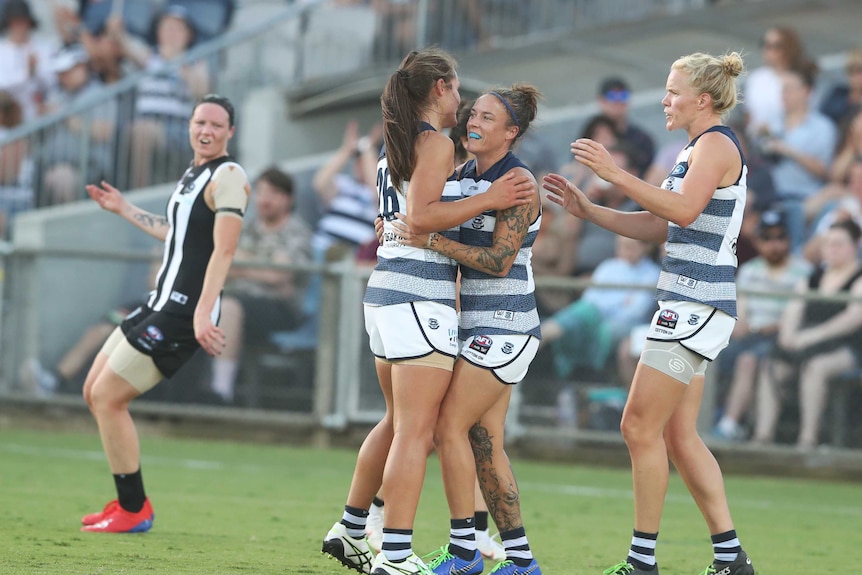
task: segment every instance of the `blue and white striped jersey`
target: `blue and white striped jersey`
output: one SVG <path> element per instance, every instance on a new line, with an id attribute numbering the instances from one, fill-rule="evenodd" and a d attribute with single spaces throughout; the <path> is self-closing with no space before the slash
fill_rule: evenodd
<path id="1" fill-rule="evenodd" d="M 459 338 L 463 340 L 475 335 L 512 334 L 525 334 L 541 338 L 539 316 L 536 308 L 535 285 L 531 265 L 531 255 L 532 247 L 541 224 L 541 213 L 530 227 L 513 265 L 505 277 L 498 277 L 461 265 L 461 295 L 460 329 Z M 529 169 L 515 156 L 510 152 L 482 175 L 477 175 L 475 161 L 471 160 L 465 166 L 461 175 L 461 192 L 464 197 L 469 197 L 486 192 L 493 182 L 513 168 L 521 167 Z M 496 211 L 488 211 L 461 225 L 461 244 L 489 247 L 493 244 L 493 236 L 496 220 Z"/>
<path id="2" fill-rule="evenodd" d="M 665 256 L 662 262 L 662 269 L 657 286 L 656 299 L 660 301 L 688 301 L 699 302 L 716 308 L 736 318 L 736 286 L 735 277 L 737 265 L 736 246 L 742 222 L 746 198 L 746 183 L 747 167 L 735 134 L 727 126 L 715 126 L 703 132 L 720 132 L 732 140 L 740 151 L 742 167 L 738 180 L 732 185 L 715 190 L 711 199 L 703 211 L 694 222 L 684 228 L 669 222 Z M 695 138 L 680 152 L 676 164 L 662 185 L 664 189 L 679 192 L 684 178 L 688 170 L 688 160 L 701 134 Z"/>
<path id="3" fill-rule="evenodd" d="M 377 263 L 369 279 L 364 300 L 365 304 L 378 306 L 399 304 L 416 301 L 432 301 L 455 307 L 456 296 L 457 262 L 429 249 L 409 247 L 399 242 L 396 231 L 392 225 L 396 212 L 407 214 L 406 194 L 409 190 L 409 182 L 402 183 L 402 192 L 398 192 L 392 183 L 384 150 L 378 162 L 377 175 L 380 214 L 384 217 L 383 243 L 377 249 Z M 445 184 L 440 201 L 456 201 L 462 198 L 460 186 L 453 172 Z M 458 226 L 442 232 L 443 236 L 458 241 Z M 434 129 L 429 125 L 423 124 L 423 129 Z"/>

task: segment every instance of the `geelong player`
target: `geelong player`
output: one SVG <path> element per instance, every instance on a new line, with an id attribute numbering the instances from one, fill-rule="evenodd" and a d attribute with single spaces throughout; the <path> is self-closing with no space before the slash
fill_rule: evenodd
<path id="1" fill-rule="evenodd" d="M 668 457 L 685 482 L 706 521 L 712 539 L 714 558 L 702 575 L 754 575 L 754 569 L 738 539 L 730 513 L 719 465 L 700 437 L 696 427 L 707 365 L 727 346 L 736 319 L 736 245 L 746 199 L 746 165 L 736 136 L 721 120 L 737 104 L 736 78 L 744 71 L 742 58 L 735 52 L 718 58 L 700 52 L 680 58 L 672 64 L 663 101 L 668 130 L 683 129 L 690 139 L 661 188 L 652 186 L 616 167 L 605 147 L 589 139 L 579 139 L 571 144 L 575 158 L 643 207 L 645 211 L 624 213 L 592 204 L 583 192 L 563 177 L 553 173 L 544 178 L 544 187 L 553 194 L 548 197 L 571 213 L 624 236 L 667 245 L 656 296 L 659 305 L 633 379 L 621 423 L 621 431 L 631 456 L 634 493 L 634 532 L 626 560 L 605 571 L 605 575 L 658 575 L 655 551 L 669 474 Z"/>
<path id="2" fill-rule="evenodd" d="M 189 136 L 194 158 L 169 199 L 165 216 L 149 213 L 129 203 L 116 188 L 106 183 L 86 186 L 88 193 L 102 208 L 118 215 L 152 236 L 164 241 L 164 252 L 155 287 L 145 305 L 133 311 L 108 339 L 95 359 L 84 384 L 83 395 L 98 425 L 103 447 L 116 485 L 117 499 L 108 503 L 102 511 L 82 517 L 83 531 L 122 533 L 149 531 L 155 514 L 143 487 L 138 436 L 128 408 L 130 402 L 176 372 L 200 346 L 210 355 L 218 355 L 225 346 L 225 335 L 217 325 L 220 311 L 220 295 L 235 252 L 250 191 L 246 171 L 227 154 L 227 145 L 234 133 L 234 107 L 228 99 L 209 94 L 196 104 L 189 126 Z"/>

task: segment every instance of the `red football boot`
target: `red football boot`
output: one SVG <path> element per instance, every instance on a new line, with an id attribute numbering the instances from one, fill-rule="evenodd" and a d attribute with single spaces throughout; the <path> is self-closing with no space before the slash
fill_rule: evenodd
<path id="1" fill-rule="evenodd" d="M 152 526 L 154 518 L 154 513 L 148 497 L 141 510 L 136 513 L 129 512 L 118 505 L 117 500 L 109 502 L 101 513 L 96 513 L 85 516 L 82 520 L 83 526 L 80 531 L 118 533 L 135 533 L 148 531 Z M 95 521 L 88 524 L 87 521 Z"/>
<path id="2" fill-rule="evenodd" d="M 117 508 L 119 504 L 117 498 L 107 503 L 103 510 L 100 512 L 89 514 L 84 516 L 81 521 L 83 525 L 92 525 L 102 521 L 103 518 Z M 142 511 L 148 510 L 150 514 L 150 519 L 154 519 L 154 513 L 149 499 L 146 498 Z"/>

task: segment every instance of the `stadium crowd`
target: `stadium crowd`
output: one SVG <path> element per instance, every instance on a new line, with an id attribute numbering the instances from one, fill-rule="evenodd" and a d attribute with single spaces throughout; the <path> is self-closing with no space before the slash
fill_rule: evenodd
<path id="1" fill-rule="evenodd" d="M 830 384 L 812 376 L 811 361 L 841 357 L 841 371 L 829 375 L 858 374 L 862 360 L 862 303 L 845 303 L 825 310 L 810 303 L 808 315 L 786 304 L 789 291 L 862 294 L 862 265 L 859 239 L 862 222 L 862 47 L 847 54 L 842 82 L 824 84 L 798 33 L 791 28 L 777 27 L 763 31 L 761 64 L 744 78 L 742 111 L 729 120 L 742 143 L 748 164 L 748 200 L 737 248 L 740 291 L 781 291 L 786 297 L 753 296 L 744 298 L 729 352 L 718 361 L 720 406 L 713 435 L 720 440 L 744 440 L 768 417 L 771 423 L 756 435 L 758 442 L 792 441 L 800 422 L 783 427 L 778 417 L 781 402 L 791 402 L 808 417 L 800 447 L 816 446 Z M 36 34 L 41 25 L 27 0 L 4 0 L 0 14 L 0 142 L 7 131 L 68 107 L 139 69 L 147 71 L 131 101 L 119 101 L 84 114 L 70 116 L 36 149 L 23 139 L 0 144 L 0 237 L 8 237 L 10 220 L 25 209 L 83 199 L 84 183 L 110 180 L 125 190 L 168 181 L 190 160 L 186 126 L 195 100 L 210 91 L 214 72 L 207 62 L 172 70 L 164 65 L 229 27 L 235 0 L 224 0 L 221 26 L 195 19 L 202 13 L 193 0 L 126 2 L 123 14 L 112 14 L 109 1 L 81 0 L 77 9 L 59 6 L 53 13 L 56 38 Z M 542 382 L 527 393 L 557 396 L 562 409 L 574 390 L 606 385 L 625 389 L 631 380 L 645 327 L 655 308 L 641 303 L 663 248 L 615 245 L 613 233 L 576 218 L 560 217 L 559 206 L 543 201 L 545 217 L 533 251 L 535 275 L 584 278 L 613 284 L 616 278 L 641 277 L 644 285 L 593 287 L 581 294 L 553 287 L 536 290 L 543 329 L 553 329 L 555 344 L 542 346 L 529 378 Z M 344 143 L 314 179 L 313 189 L 294 189 L 291 175 L 270 171 L 256 185 L 275 206 L 258 206 L 260 217 L 276 211 L 269 226 L 261 219 L 247 222 L 258 244 L 247 247 L 249 253 L 279 254 L 279 261 L 324 261 L 331 249 L 366 262 L 373 257 L 374 181 L 363 173 L 363 162 L 376 155 L 381 136 L 373 129 L 363 137 L 352 123 L 346 127 Z M 686 142 L 678 140 L 658 148 L 655 137 L 630 114 L 632 91 L 625 77 L 604 78 L 597 89 L 598 114 L 584 121 L 581 135 L 601 142 L 628 171 L 660 186 Z M 243 283 L 267 285 L 236 291 L 233 322 L 240 325 L 251 304 L 241 292 L 287 294 L 293 316 L 282 325 L 269 323 L 249 340 L 275 343 L 270 336 L 291 331 L 316 311 L 315 278 L 299 280 L 284 275 L 241 279 Z M 574 161 L 541 169 L 560 172 L 581 187 L 594 203 L 629 212 L 639 208 L 619 191 Z M 80 375 L 30 362 L 26 371 L 44 393 L 78 390 Z M 234 384 L 243 356 L 238 349 L 235 357 L 223 358 L 209 386 L 214 401 L 235 402 Z M 286 233 L 279 225 L 302 218 L 292 213 L 293 198 L 315 193 L 330 206 L 319 222 L 299 222 Z M 599 353 L 572 353 L 571 330 L 590 329 L 602 334 Z M 411 20 L 399 2 L 369 2 L 399 30 Z M 806 316 L 802 327 L 827 325 L 803 342 L 786 334 L 793 310 Z M 462 23 L 481 44 L 481 21 L 468 2 Z M 827 286 L 817 283 L 824 270 L 839 266 L 838 279 Z M 773 368 L 779 360 L 793 384 L 777 385 Z M 87 162 L 80 162 L 78 143 L 85 128 L 89 136 Z M 619 422 L 596 415 L 587 425 L 613 429 Z M 356 225 L 346 237 L 331 237 L 348 219 Z M 295 238 L 314 229 L 311 246 Z M 572 413 L 560 411 L 560 424 L 572 423 Z M 845 243 L 853 253 L 836 255 Z M 553 144 L 539 141 L 534 148 L 546 149 Z M 526 140 L 522 156 L 531 159 Z M 813 411 L 798 404 L 811 401 Z"/>

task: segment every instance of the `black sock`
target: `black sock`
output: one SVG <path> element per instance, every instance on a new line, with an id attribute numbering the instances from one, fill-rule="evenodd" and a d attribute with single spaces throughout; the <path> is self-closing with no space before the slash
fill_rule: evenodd
<path id="1" fill-rule="evenodd" d="M 375 496 L 372 503 L 376 506 L 379 507 L 383 507 L 384 505 L 384 500 L 376 496 Z"/>
<path id="2" fill-rule="evenodd" d="M 118 496 L 119 505 L 127 511 L 134 513 L 140 512 L 143 507 L 146 497 L 143 484 L 140 467 L 136 472 L 128 474 L 113 474 Z"/>
<path id="3" fill-rule="evenodd" d="M 488 530 L 488 526 L 489 512 L 485 511 L 475 511 L 474 515 L 475 519 L 475 527 L 477 531 L 484 531 Z"/>

